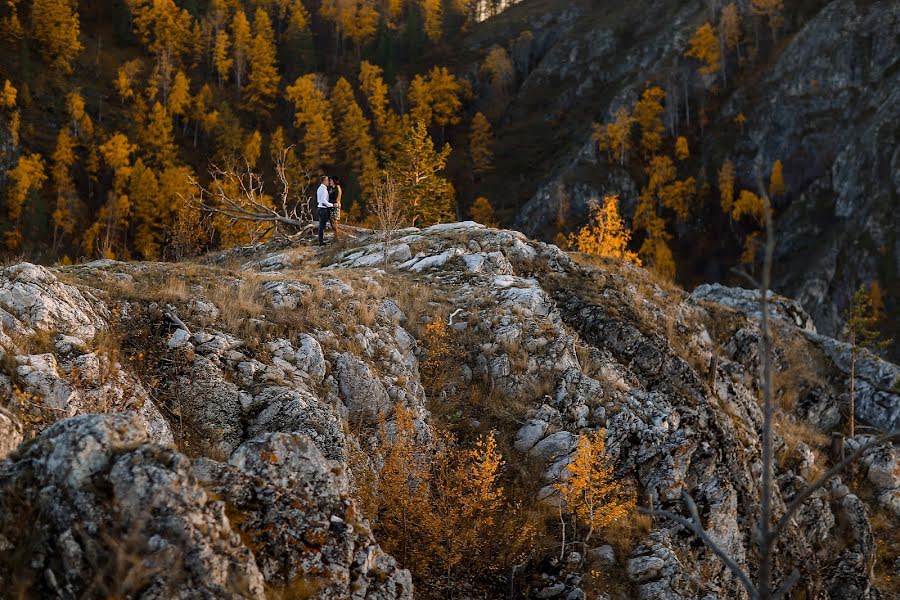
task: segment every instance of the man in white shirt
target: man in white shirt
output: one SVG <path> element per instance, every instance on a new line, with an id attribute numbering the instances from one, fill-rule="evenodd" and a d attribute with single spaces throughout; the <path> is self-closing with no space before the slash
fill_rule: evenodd
<path id="1" fill-rule="evenodd" d="M 328 186 L 331 179 L 327 176 L 322 176 L 320 182 L 321 182 L 316 193 L 317 199 L 318 234 L 319 246 L 324 245 L 324 237 L 325 227 L 330 218 L 330 209 L 334 206 L 329 200 Z"/>

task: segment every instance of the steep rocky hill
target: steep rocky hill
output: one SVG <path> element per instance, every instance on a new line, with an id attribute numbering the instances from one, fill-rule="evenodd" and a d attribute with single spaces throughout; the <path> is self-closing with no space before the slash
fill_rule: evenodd
<path id="1" fill-rule="evenodd" d="M 506 458 L 505 478 L 520 481 L 520 501 L 545 509 L 552 544 L 541 544 L 490 594 L 542 598 L 743 598 L 744 592 L 719 561 L 678 524 L 634 519 L 627 535 L 599 532 L 588 547 L 568 545 L 560 558 L 553 482 L 564 476 L 580 433 L 603 427 L 618 479 L 635 489 L 640 504 L 682 512 L 681 490 L 693 493 L 708 531 L 747 569 L 756 567 L 750 532 L 757 507 L 761 416 L 757 388 L 760 332 L 755 292 L 715 285 L 687 294 L 632 266 L 571 255 L 517 233 L 460 223 L 402 231 L 389 250 L 389 268 L 382 268 L 383 246 L 375 235 L 359 231 L 356 238 L 322 251 L 297 242 L 278 241 L 177 264 L 100 261 L 53 269 L 22 263 L 0 270 L 0 306 L 2 358 L 0 428 L 0 588 L 11 597 L 260 598 L 264 597 L 411 598 L 414 581 L 405 566 L 383 551 L 363 515 L 351 458 L 370 455 L 394 428 L 398 406 L 411 412 L 421 435 L 449 427 L 464 440 L 493 429 Z M 900 450 L 882 447 L 808 500 L 778 547 L 777 578 L 801 570 L 800 597 L 878 599 L 898 591 L 895 525 L 900 515 Z M 830 433 L 845 427 L 850 349 L 818 333 L 798 302 L 775 296 L 777 423 L 776 512 L 834 459 Z M 856 366 L 856 413 L 861 434 L 844 442 L 853 449 L 873 432 L 900 426 L 900 367 L 864 356 Z M 438 387 L 425 367 L 431 351 L 427 324 L 444 323 L 453 358 L 442 367 Z"/>
<path id="2" fill-rule="evenodd" d="M 690 1 L 609 3 L 530 0 L 479 26 L 466 42 L 474 51 L 498 44 L 510 46 L 526 30 L 534 37 L 516 62 L 518 81 L 497 131 L 497 170 L 483 182 L 481 192 L 500 203 L 508 220 L 527 234 L 553 239 L 561 216 L 571 226 L 584 220 L 588 200 L 618 193 L 626 206 L 634 207 L 644 176 L 641 167 L 610 165 L 591 140 L 591 122 L 609 122 L 619 107 L 631 108 L 648 83 L 665 89 L 667 111 L 681 112 L 680 134 L 689 137 L 691 149 L 690 170 L 703 188 L 692 222 L 676 231 L 681 278 L 685 283 L 726 280 L 737 255 L 718 210 L 717 171 L 727 158 L 735 163 L 739 186 L 756 189 L 754 162 L 783 161 L 786 192 L 776 206 L 778 237 L 777 290 L 799 299 L 825 334 L 834 335 L 840 331 L 853 291 L 876 278 L 887 288 L 891 310 L 896 314 L 900 268 L 900 226 L 896 209 L 900 202 L 900 130 L 899 7 L 896 2 L 818 1 L 785 3 L 783 33 L 771 43 L 765 24 L 745 16 L 744 31 L 747 46 L 740 66 L 733 56 L 727 60 L 728 82 L 698 76 L 696 63 L 683 57 L 693 31 L 706 20 L 715 24 L 719 16 L 708 7 L 719 4 Z M 686 94 L 694 112 L 689 125 L 684 108 Z M 752 58 L 754 38 L 763 40 L 761 53 Z M 739 114 L 747 119 L 742 125 L 734 121 Z"/>

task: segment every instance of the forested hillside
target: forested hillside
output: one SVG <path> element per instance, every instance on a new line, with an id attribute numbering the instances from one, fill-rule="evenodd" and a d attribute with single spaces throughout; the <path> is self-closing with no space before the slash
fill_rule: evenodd
<path id="1" fill-rule="evenodd" d="M 4 251 L 49 263 L 101 256 L 138 259 L 175 258 L 272 235 L 274 230 L 189 202 L 217 168 L 225 197 L 245 201 L 238 178 L 227 184 L 221 174 L 251 171 L 261 176 L 263 205 L 278 205 L 287 182 L 287 205 L 311 194 L 311 179 L 324 171 L 344 178 L 346 220 L 370 224 L 373 190 L 385 170 L 398 178 L 410 225 L 466 218 L 515 226 L 526 233 L 572 248 L 595 203 L 617 195 L 626 225 L 634 232 L 629 245 L 646 267 L 685 284 L 731 280 L 737 264 L 752 272 L 758 263 L 763 191 L 772 196 L 778 228 L 779 289 L 799 297 L 824 331 L 837 336 L 843 328 L 853 293 L 863 286 L 882 315 L 896 311 L 898 284 L 897 168 L 897 7 L 889 2 L 749 0 L 745 1 L 600 3 L 583 1 L 387 0 L 132 0 L 122 3 L 64 0 L 10 0 L 0 10 L 2 28 L 0 174 L 2 178 Z M 897 339 L 896 323 L 882 318 L 881 332 Z"/>

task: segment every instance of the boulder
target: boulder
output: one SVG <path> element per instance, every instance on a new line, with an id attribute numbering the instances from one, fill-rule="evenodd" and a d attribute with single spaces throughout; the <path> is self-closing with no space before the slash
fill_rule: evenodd
<path id="1" fill-rule="evenodd" d="M 351 422 L 365 421 L 371 423 L 375 423 L 382 412 L 388 412 L 392 405 L 389 397 L 383 385 L 374 375 L 368 365 L 349 352 L 344 352 L 338 356 L 334 364 L 335 373 L 342 399 L 348 410 Z"/>
<path id="2" fill-rule="evenodd" d="M 197 599 L 264 599 L 264 581 L 252 554 L 229 525 L 222 502 L 213 500 L 190 473 L 190 460 L 171 450 L 150 444 L 136 414 L 78 416 L 55 423 L 0 466 L 0 547 L 17 552 L 0 552 L 0 586 L 14 598 L 26 593 L 31 597 L 78 598 L 91 596 Z"/>

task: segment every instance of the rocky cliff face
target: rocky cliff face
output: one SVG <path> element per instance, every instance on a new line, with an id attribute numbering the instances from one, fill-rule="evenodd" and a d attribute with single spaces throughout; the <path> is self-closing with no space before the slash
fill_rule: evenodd
<path id="1" fill-rule="evenodd" d="M 437 407 L 455 392 L 489 385 L 493 404 L 466 424 L 476 431 L 492 427 L 509 446 L 508 465 L 538 479 L 532 503 L 556 504 L 552 483 L 564 475 L 580 433 L 603 427 L 620 478 L 636 488 L 641 503 L 682 512 L 681 490 L 693 493 L 709 532 L 748 570 L 756 565 L 750 535 L 758 495 L 760 411 L 757 396 L 759 331 L 755 292 L 709 285 L 690 295 L 657 282 L 640 268 L 611 262 L 587 262 L 519 234 L 463 223 L 400 231 L 383 270 L 381 241 L 365 234 L 327 253 L 285 243 L 236 250 L 189 264 L 96 262 L 53 270 L 23 263 L 0 271 L 0 318 L 3 323 L 0 434 L 0 587 L 18 597 L 260 598 L 264 597 L 411 598 L 414 590 L 409 572 L 381 550 L 357 504 L 347 461 L 377 444 L 383 429 L 392 430 L 394 406 L 406 405 L 423 434 L 439 423 Z M 799 568 L 807 597 L 880 598 L 881 573 L 899 557 L 877 551 L 878 522 L 900 519 L 899 451 L 885 448 L 868 453 L 852 480 L 837 477 L 806 502 L 779 548 L 778 578 Z M 596 548 L 535 556 L 511 582 L 514 597 L 585 598 L 585 593 L 658 599 L 744 598 L 742 589 L 716 558 L 676 524 L 656 520 L 625 549 L 615 553 L 599 536 Z M 842 425 L 847 404 L 846 347 L 817 334 L 799 303 L 778 297 L 774 299 L 779 414 L 776 511 L 829 463 L 827 433 Z M 885 430 L 900 422 L 899 368 L 867 357 L 857 369 L 857 419 Z M 444 319 L 461 351 L 459 363 L 446 365 L 446 388 L 428 397 L 422 374 L 422 325 Z M 588 588 L 587 572 L 599 569 L 623 573 L 621 591 Z M 860 435 L 846 442 L 851 448 L 867 439 Z"/>
<path id="2" fill-rule="evenodd" d="M 788 5 L 785 35 L 766 59 L 748 63 L 714 95 L 690 65 L 679 62 L 694 29 L 711 17 L 701 2 L 642 2 L 611 5 L 573 1 L 551 14 L 550 3 L 532 2 L 516 6 L 475 32 L 467 41 L 474 50 L 513 43 L 522 30 L 530 30 L 534 37 L 525 60 L 516 61 L 520 84 L 498 126 L 498 177 L 485 181 L 482 193 L 503 204 L 517 227 L 529 235 L 552 237 L 559 217 L 574 223 L 585 218 L 587 201 L 618 193 L 626 207 L 634 205 L 640 185 L 633 178 L 639 172 L 609 165 L 590 140 L 590 122 L 608 122 L 619 106 L 632 106 L 648 82 L 665 88 L 668 106 L 681 111 L 681 127 L 691 132 L 694 174 L 715 189 L 717 168 L 729 157 L 736 165 L 740 186 L 756 189 L 754 161 L 783 160 L 787 194 L 776 206 L 778 235 L 777 289 L 799 299 L 825 334 L 837 335 L 853 291 L 876 278 L 889 289 L 891 307 L 897 305 L 897 282 L 900 278 L 900 221 L 895 209 L 900 201 L 900 146 L 898 140 L 900 73 L 897 68 L 900 9 L 895 2 L 860 2 L 837 0 Z M 696 225 L 678 232 L 686 246 L 684 280 L 721 280 L 727 277 L 727 262 L 713 259 L 726 248 L 709 244 L 701 217 Z M 702 131 L 685 127 L 683 94 L 692 96 L 693 111 L 704 96 L 709 121 Z M 754 26 L 745 20 L 745 34 L 752 42 Z M 691 254 L 690 247 L 703 248 L 703 260 Z M 510 172 L 528 173 L 518 180 L 501 175 Z M 738 113 L 747 117 L 742 128 L 733 122 Z"/>

